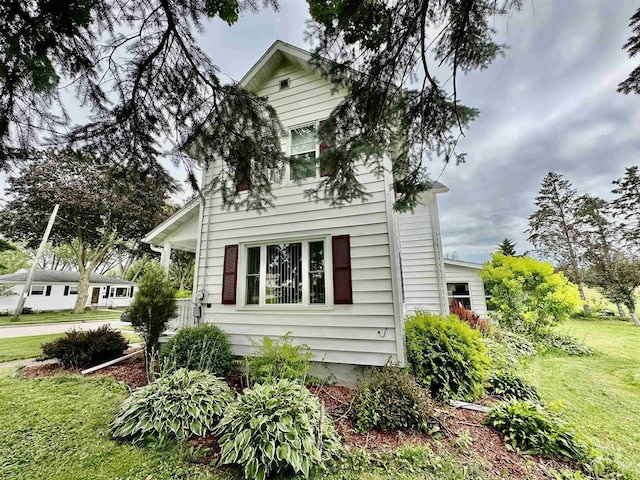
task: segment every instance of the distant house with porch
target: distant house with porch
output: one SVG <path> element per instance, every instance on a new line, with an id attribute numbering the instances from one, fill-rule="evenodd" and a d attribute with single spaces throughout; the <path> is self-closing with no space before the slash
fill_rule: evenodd
<path id="1" fill-rule="evenodd" d="M 24 306 L 37 311 L 52 311 L 72 309 L 75 305 L 78 292 L 79 272 L 51 270 L 36 270 L 32 284 Z M 90 278 L 89 293 L 86 307 L 102 308 L 123 307 L 130 305 L 137 290 L 137 283 L 97 274 L 91 274 Z M 11 287 L 12 295 L 0 297 L 0 313 L 12 313 L 16 307 L 28 275 L 28 271 L 23 269 L 11 274 L 0 275 L 0 285 L 6 285 Z"/>
<path id="2" fill-rule="evenodd" d="M 390 360 L 404 364 L 404 315 L 418 309 L 447 314 L 450 297 L 455 297 L 482 312 L 487 312 L 477 264 L 446 262 L 443 255 L 437 197 L 449 189 L 438 182 L 420 196 L 420 204 L 411 212 L 400 214 L 393 209 L 394 197 L 390 157 L 381 158 L 385 171 L 381 176 L 360 167 L 358 173 L 361 182 L 371 196 L 366 202 L 355 202 L 336 209 L 325 202 L 311 202 L 303 194 L 308 187 L 317 185 L 324 173 L 318 161 L 324 146 L 317 141 L 317 127 L 345 97 L 309 66 L 310 53 L 280 41 L 274 43 L 241 80 L 240 85 L 269 100 L 288 134 L 282 137 L 282 148 L 290 160 L 279 182 L 272 185 L 276 205 L 262 213 L 226 208 L 217 190 L 193 201 L 148 234 L 143 240 L 162 253 L 162 263 L 168 271 L 172 249 L 196 252 L 194 299 L 183 301 L 178 325 L 188 324 L 194 312 L 198 322 L 216 324 L 229 334 L 236 355 L 252 352 L 252 340 L 291 333 L 292 342 L 308 344 L 318 361 L 347 365 L 384 365 Z M 201 179 L 204 186 L 224 168 L 224 159 L 215 159 Z"/>

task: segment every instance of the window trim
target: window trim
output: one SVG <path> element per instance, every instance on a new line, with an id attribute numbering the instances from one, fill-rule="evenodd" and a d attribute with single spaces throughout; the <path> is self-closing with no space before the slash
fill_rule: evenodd
<path id="1" fill-rule="evenodd" d="M 243 280 L 237 282 L 237 310 L 270 312 L 275 311 L 299 311 L 334 310 L 333 272 L 333 265 L 331 249 L 331 235 L 299 236 L 292 235 L 288 237 L 239 243 L 238 278 Z M 264 304 L 266 293 L 266 245 L 286 244 L 290 243 L 302 243 L 302 290 L 303 302 L 287 304 Z M 325 296 L 325 304 L 311 304 L 309 296 L 309 242 L 320 241 L 324 242 Z M 259 304 L 247 304 L 246 293 L 247 249 L 253 247 L 261 247 L 259 276 L 260 280 L 260 297 Z"/>

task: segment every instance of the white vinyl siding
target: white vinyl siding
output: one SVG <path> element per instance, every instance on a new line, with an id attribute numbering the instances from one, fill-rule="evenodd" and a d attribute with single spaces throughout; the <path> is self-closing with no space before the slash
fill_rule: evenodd
<path id="1" fill-rule="evenodd" d="M 399 226 L 401 262 L 405 309 L 408 313 L 418 309 L 423 309 L 433 313 L 444 313 L 442 303 L 447 301 L 444 295 L 444 268 L 441 255 L 438 220 L 436 213 L 437 207 L 435 194 L 427 193 L 422 198 L 423 204 L 416 207 L 413 213 L 409 212 L 399 215 Z"/>
<path id="2" fill-rule="evenodd" d="M 471 309 L 481 316 L 487 316 L 487 309 L 484 286 L 482 279 L 478 275 L 479 271 L 478 269 L 450 264 L 445 261 L 445 273 L 447 283 L 469 283 Z"/>
<path id="3" fill-rule="evenodd" d="M 229 334 L 235 354 L 243 355 L 253 350 L 249 339 L 258 340 L 265 336 L 281 336 L 290 331 L 293 342 L 309 344 L 318 361 L 367 365 L 384 365 L 388 360 L 397 358 L 397 350 L 392 285 L 385 181 L 367 172 L 362 172 L 360 180 L 372 195 L 366 204 L 358 201 L 338 209 L 323 202 L 313 203 L 304 197 L 304 190 L 321 181 L 318 176 L 293 183 L 287 171 L 283 183 L 273 187 L 276 206 L 262 213 L 223 209 L 220 194 L 209 195 L 204 208 L 197 274 L 198 289 L 204 291 L 203 320 L 218 325 Z M 245 305 L 245 295 L 237 295 L 237 305 L 221 305 L 222 275 L 225 245 L 240 244 L 238 264 L 238 294 L 245 290 L 246 277 L 242 275 L 247 259 L 246 246 L 284 241 L 288 243 L 325 238 L 325 277 L 331 276 L 331 236 L 350 235 L 353 305 L 333 305 L 332 282 L 327 278 L 326 304 L 270 306 L 258 308 L 254 305 Z M 326 118 L 341 99 L 340 94 L 333 94 L 331 84 L 318 76 L 301 68 L 285 64 L 275 71 L 255 93 L 268 97 L 287 131 L 308 125 L 314 125 Z M 290 152 L 290 136 L 283 138 L 282 147 L 285 152 Z M 280 80 L 290 78 L 290 87 L 280 91 Z"/>

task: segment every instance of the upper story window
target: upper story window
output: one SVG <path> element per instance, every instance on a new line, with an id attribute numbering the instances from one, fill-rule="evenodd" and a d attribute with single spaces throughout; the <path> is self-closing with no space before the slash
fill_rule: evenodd
<path id="1" fill-rule="evenodd" d="M 291 130 L 291 145 L 290 168 L 290 180 L 301 180 L 308 178 L 315 177 L 317 168 L 316 164 L 317 130 L 315 125 L 311 125 Z"/>
<path id="2" fill-rule="evenodd" d="M 290 79 L 288 78 L 280 81 L 280 90 L 286 89 L 290 87 Z"/>

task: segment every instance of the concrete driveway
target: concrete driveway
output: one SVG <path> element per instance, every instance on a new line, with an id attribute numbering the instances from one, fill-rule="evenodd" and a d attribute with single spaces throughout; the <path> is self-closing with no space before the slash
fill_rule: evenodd
<path id="1" fill-rule="evenodd" d="M 18 326 L 6 326 L 0 327 L 0 339 L 5 338 L 15 338 L 19 337 L 40 335 L 62 333 L 72 329 L 80 330 L 95 329 L 103 325 L 110 325 L 112 328 L 117 329 L 132 325 L 129 323 L 122 322 L 118 320 L 94 320 L 96 321 L 76 322 L 69 322 L 45 324 L 37 324 Z"/>

